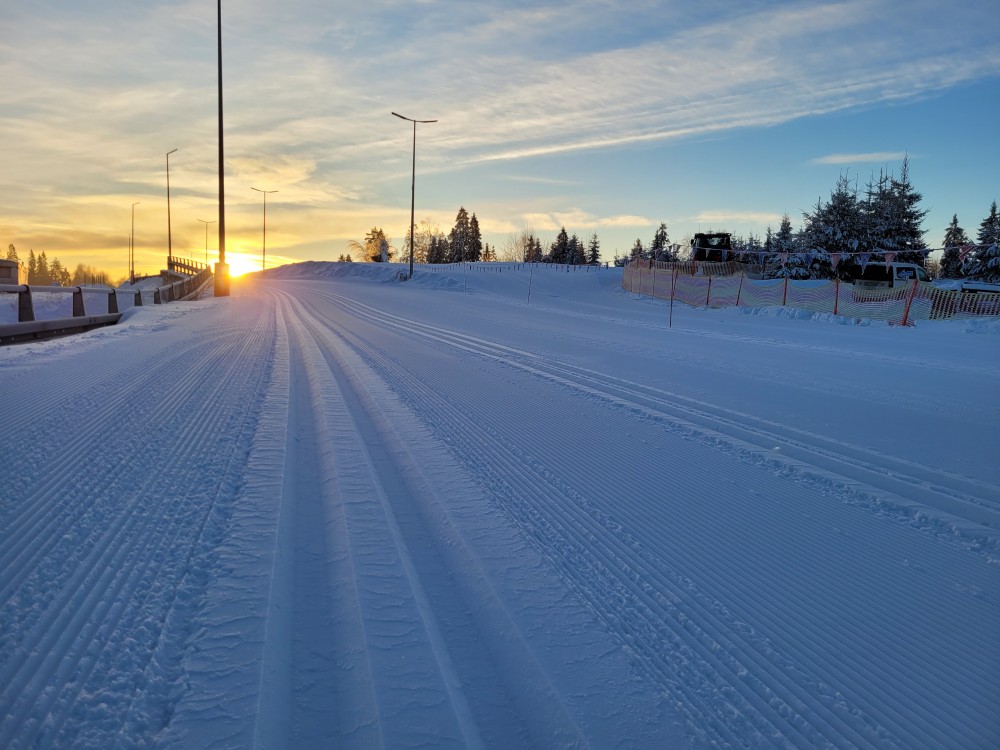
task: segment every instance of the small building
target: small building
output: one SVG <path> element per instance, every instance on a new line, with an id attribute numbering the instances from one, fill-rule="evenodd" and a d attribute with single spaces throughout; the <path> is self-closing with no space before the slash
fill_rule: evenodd
<path id="1" fill-rule="evenodd" d="M 22 263 L 12 260 L 0 259 L 0 285 L 20 285 L 28 283 L 26 266 Z"/>

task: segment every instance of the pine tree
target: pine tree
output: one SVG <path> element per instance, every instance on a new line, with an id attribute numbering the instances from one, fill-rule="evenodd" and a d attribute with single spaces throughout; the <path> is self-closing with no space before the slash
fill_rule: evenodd
<path id="1" fill-rule="evenodd" d="M 943 244 L 944 248 L 940 266 L 940 278 L 953 279 L 961 278 L 963 262 L 959 248 L 969 243 L 969 239 L 964 230 L 959 226 L 956 213 L 946 231 Z"/>
<path id="2" fill-rule="evenodd" d="M 574 265 L 579 265 L 585 263 L 585 249 L 583 244 L 575 233 L 569 240 L 567 246 L 567 258 L 566 263 Z"/>
<path id="3" fill-rule="evenodd" d="M 37 271 L 38 279 L 36 283 L 40 285 L 50 285 L 52 281 L 46 252 L 44 250 L 38 255 L 37 266 Z"/>
<path id="4" fill-rule="evenodd" d="M 16 262 L 20 262 L 19 261 L 18 255 L 14 244 L 9 244 L 6 259 Z"/>
<path id="5" fill-rule="evenodd" d="M 568 263 L 569 251 L 569 238 L 565 228 L 563 225 L 556 239 L 550 246 L 549 258 L 550 262 L 559 264 Z"/>
<path id="6" fill-rule="evenodd" d="M 38 284 L 38 271 L 37 258 L 34 253 L 33 249 L 29 249 L 28 270 L 28 284 Z"/>
<path id="7" fill-rule="evenodd" d="M 799 240 L 799 251 L 812 253 L 811 274 L 817 278 L 829 278 L 837 274 L 847 278 L 858 263 L 856 252 L 862 251 L 867 231 L 864 226 L 864 212 L 857 198 L 857 189 L 852 185 L 847 176 L 841 174 L 825 205 L 820 199 L 812 212 L 803 213 L 804 224 Z M 841 253 L 841 261 L 834 270 L 831 257 L 833 253 Z"/>
<path id="8" fill-rule="evenodd" d="M 922 265 L 926 256 L 926 244 L 923 237 L 922 223 L 929 211 L 918 207 L 923 195 L 913 188 L 909 178 L 909 159 L 907 155 L 902 162 L 900 178 L 891 182 L 892 194 L 896 207 L 897 220 L 895 242 L 897 250 L 900 254 L 896 258 L 896 262 L 907 262 Z"/>
<path id="9" fill-rule="evenodd" d="M 977 234 L 977 239 L 980 246 L 971 257 L 965 269 L 966 276 L 971 279 L 993 283 L 1000 283 L 1000 219 L 997 212 L 997 204 L 995 200 L 991 207 L 990 213 L 983 221 Z"/>
<path id="10" fill-rule="evenodd" d="M 600 243 L 596 231 L 589 240 L 587 250 L 587 262 L 591 264 L 596 264 L 600 263 Z"/>
<path id="11" fill-rule="evenodd" d="M 448 236 L 448 253 L 446 262 L 463 262 L 469 259 L 472 239 L 471 223 L 468 213 L 464 207 L 460 207 L 456 217 L 455 223 Z"/>
<path id="12" fill-rule="evenodd" d="M 771 246 L 773 254 L 768 260 L 769 267 L 773 267 L 773 271 L 769 273 L 769 278 L 777 278 L 806 279 L 810 277 L 809 263 L 806 254 L 799 253 L 789 216 L 785 214 L 782 219 L 778 232 L 771 237 Z"/>
<path id="13" fill-rule="evenodd" d="M 987 245 L 1000 243 L 1000 216 L 998 216 L 998 210 L 997 203 L 994 199 L 992 203 L 989 215 L 981 222 L 977 235 L 977 242 L 982 245 Z"/>
<path id="14" fill-rule="evenodd" d="M 658 261 L 667 261 L 676 260 L 671 251 L 669 244 L 669 238 L 666 224 L 661 222 L 654 235 L 650 249 L 650 255 L 653 260 Z"/>
<path id="15" fill-rule="evenodd" d="M 646 252 L 641 240 L 641 238 L 637 238 L 630 252 L 629 260 L 640 260 L 646 258 Z"/>
<path id="16" fill-rule="evenodd" d="M 469 220 L 469 251 L 466 260 L 470 262 L 477 262 L 482 259 L 483 249 L 483 242 L 478 220 L 474 212 Z"/>

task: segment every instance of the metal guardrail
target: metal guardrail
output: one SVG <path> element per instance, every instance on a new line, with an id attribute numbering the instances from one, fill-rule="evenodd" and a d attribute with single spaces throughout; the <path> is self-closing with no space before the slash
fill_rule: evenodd
<path id="1" fill-rule="evenodd" d="M 0 285 L 0 294 L 6 293 L 17 294 L 18 323 L 0 324 L 0 345 L 76 333 L 117 323 L 122 316 L 118 303 L 118 294 L 133 295 L 133 306 L 143 306 L 142 289 L 125 290 L 108 287 L 85 287 L 34 286 L 35 293 L 72 293 L 72 317 L 36 321 L 31 285 Z M 152 293 L 154 305 L 197 298 L 213 278 L 212 269 L 202 266 L 196 275 L 153 289 Z M 83 294 L 107 294 L 107 313 L 87 315 Z"/>

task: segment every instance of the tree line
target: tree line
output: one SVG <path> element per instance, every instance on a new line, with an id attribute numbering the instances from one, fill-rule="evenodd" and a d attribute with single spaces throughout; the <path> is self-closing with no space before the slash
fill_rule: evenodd
<path id="1" fill-rule="evenodd" d="M 904 159 L 899 176 L 882 170 L 862 188 L 842 173 L 826 201 L 819 199 L 812 210 L 804 212 L 802 227 L 796 231 L 786 213 L 776 231 L 769 225 L 763 237 L 754 235 L 732 237 L 732 252 L 759 265 L 765 278 L 820 279 L 857 277 L 867 262 L 884 262 L 888 252 L 895 261 L 926 265 L 929 249 L 923 240 L 922 223 L 928 212 L 920 207 L 922 197 L 910 180 L 908 159 Z M 943 240 L 944 253 L 940 263 L 940 275 L 945 278 L 964 278 L 1000 282 L 1000 218 L 994 201 L 973 243 L 958 224 L 955 214 Z M 617 259 L 621 264 L 637 258 L 670 261 L 685 259 L 688 251 L 669 244 L 662 223 L 652 243 L 646 248 L 638 238 L 627 258 Z"/>
<path id="2" fill-rule="evenodd" d="M 109 284 L 108 274 L 80 262 L 72 272 L 55 256 L 50 262 L 44 249 L 37 255 L 30 248 L 26 264 L 28 277 L 27 283 L 33 285 L 52 285 L 71 286 L 91 284 Z M 14 244 L 9 244 L 5 259 L 21 264 L 21 260 Z"/>
<path id="3" fill-rule="evenodd" d="M 784 215 L 777 229 L 768 226 L 763 235 L 732 236 L 732 252 L 759 265 L 765 278 L 855 278 L 868 262 L 884 262 L 888 252 L 895 261 L 928 265 L 922 224 L 928 212 L 920 206 L 923 196 L 912 186 L 908 156 L 903 161 L 898 175 L 883 169 L 860 188 L 858 182 L 841 173 L 827 200 L 818 199 L 813 209 L 803 212 L 802 226 L 796 231 L 788 214 Z M 554 241 L 545 249 L 539 237 L 529 228 L 515 234 L 499 249 L 483 242 L 476 214 L 461 207 L 451 230 L 446 234 L 426 219 L 414 228 L 414 261 L 418 263 L 449 263 L 499 260 L 505 262 L 547 262 L 569 264 L 600 263 L 600 242 L 596 232 L 585 242 L 562 227 Z M 944 237 L 945 252 L 940 262 L 940 276 L 947 278 L 967 278 L 1000 283 L 1000 221 L 995 200 L 973 243 L 954 217 Z M 688 259 L 691 249 L 671 243 L 666 224 L 661 222 L 648 245 L 639 237 L 628 252 L 613 259 L 617 266 L 636 259 L 671 261 Z M 349 243 L 350 249 L 367 261 L 391 260 L 397 252 L 381 228 L 373 227 L 362 242 Z M 409 234 L 406 230 L 401 260 L 409 257 Z M 351 260 L 351 255 L 341 256 L 340 260 Z"/>

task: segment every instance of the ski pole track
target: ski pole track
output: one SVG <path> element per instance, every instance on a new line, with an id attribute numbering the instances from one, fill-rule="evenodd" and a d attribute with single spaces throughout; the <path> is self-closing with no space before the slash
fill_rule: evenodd
<path id="1" fill-rule="evenodd" d="M 92 678 L 97 682 L 90 690 L 142 690 L 143 674 L 164 638 L 163 629 L 197 550 L 205 544 L 206 523 L 223 488 L 214 472 L 228 473 L 225 450 L 236 446 L 217 443 L 216 436 L 245 430 L 253 393 L 261 387 L 265 357 L 250 358 L 262 364 L 243 372 L 236 366 L 248 350 L 261 351 L 269 344 L 266 326 L 259 325 L 239 336 L 210 336 L 186 352 L 180 347 L 141 378 L 128 377 L 101 390 L 116 394 L 103 402 L 107 415 L 64 449 L 53 453 L 59 461 L 53 474 L 81 477 L 71 496 L 61 495 L 53 481 L 43 483 L 14 520 L 13 546 L 5 551 L 2 573 L 8 646 L 0 663 L 0 703 L 5 719 L 0 725 L 0 744 L 6 747 L 53 746 L 85 730 L 87 713 L 100 707 L 78 703 Z M 108 422 L 144 424 L 175 493 L 165 492 L 154 477 L 138 483 L 126 507 L 108 508 L 95 467 L 103 464 L 121 481 L 146 476 L 150 466 L 139 466 L 115 437 L 99 441 Z M 109 668 L 124 658 L 131 664 L 129 685 L 101 686 L 100 665 Z M 10 595 L 32 592 L 33 606 L 23 607 Z M 196 400 L 214 406 L 203 412 L 193 407 Z M 215 455 L 219 459 L 207 467 L 200 457 Z M 124 726 L 131 711 L 131 702 L 119 719 Z M 34 619 L 7 619 L 20 611 Z M 163 502 L 172 503 L 171 513 L 162 513 Z M 218 357 L 220 347 L 234 358 Z M 67 537 L 72 528 L 79 538 Z M 110 461 L 100 461 L 110 451 Z"/>
<path id="2" fill-rule="evenodd" d="M 399 386 L 398 390 L 402 393 L 410 394 L 412 399 L 417 397 L 412 395 L 422 390 L 429 393 L 427 386 L 416 382 L 409 375 L 404 367 L 397 367 L 393 372 L 388 372 L 386 368 L 387 359 L 376 351 L 370 346 L 365 346 L 364 342 L 357 340 L 353 343 L 360 351 L 364 351 L 364 356 L 372 361 L 382 359 L 383 375 L 388 382 L 395 383 L 404 382 L 406 386 Z M 973 711 L 974 709 L 965 705 L 961 699 L 962 685 L 955 684 L 956 690 L 949 694 L 956 696 L 948 708 L 953 711 L 953 715 L 961 716 L 965 711 Z M 414 326 L 398 324 L 394 321 L 387 321 L 383 319 L 373 319 L 369 316 L 362 314 L 370 322 L 384 328 L 391 327 L 404 330 L 408 333 L 416 332 Z M 907 738 L 911 741 L 925 742 L 928 737 L 937 737 L 938 741 L 949 743 L 948 737 L 937 734 L 934 726 L 930 725 L 921 728 L 927 733 L 922 738 L 919 734 Z M 433 407 L 422 411 L 427 414 L 439 414 L 448 412 L 450 404 L 443 401 L 437 401 Z M 776 612 L 788 615 L 793 613 L 782 613 L 782 604 L 780 600 L 769 600 L 765 597 L 759 604 L 767 607 L 776 608 Z M 514 461 L 509 473 L 504 474 L 504 477 L 515 477 L 519 471 L 523 472 L 524 466 Z M 904 711 L 896 714 L 897 723 L 897 732 L 908 720 Z M 810 632 L 823 631 L 824 623 L 809 622 Z M 977 678 L 984 679 L 988 673 L 984 662 L 982 669 L 974 669 Z M 491 436 L 490 438 L 477 444 L 477 449 L 481 451 L 492 441 L 496 441 L 496 436 Z M 736 602 L 740 601 L 739 592 L 731 590 L 723 600 L 729 601 L 731 596 Z M 509 355 L 509 351 L 498 355 L 495 351 L 488 351 L 487 355 L 502 360 Z M 462 335 L 458 334 L 459 343 L 468 351 L 467 345 L 470 338 Z M 538 493 L 538 487 L 528 487 L 524 491 L 528 497 Z M 903 698 L 914 700 L 918 706 L 921 702 L 919 695 L 904 696 Z M 844 672 L 834 669 L 832 673 L 836 676 L 850 672 L 848 664 Z M 449 422 L 445 431 L 455 431 L 455 422 Z M 859 694 L 866 699 L 870 697 L 863 688 Z M 938 676 L 949 674 L 948 670 L 938 670 Z M 845 638 L 851 634 L 837 633 L 837 638 Z M 904 678 L 894 684 L 910 684 Z M 440 329 L 434 329 L 436 337 L 440 340 Z M 891 713 L 895 713 L 893 706 L 886 706 L 887 710 Z M 926 706 L 931 714 L 935 713 L 933 706 Z M 820 691 L 829 689 L 818 683 Z M 887 737 L 882 736 L 879 742 L 886 743 Z M 799 652 L 808 653 L 808 648 L 802 648 Z M 337 296 L 337 302 L 342 302 L 344 298 Z M 874 736 L 879 736 L 879 730 L 875 730 Z M 645 528 L 640 524 L 635 527 L 641 529 Z M 461 441 L 453 441 L 453 447 Z M 874 656 L 874 654 L 862 654 L 866 656 Z M 841 696 L 832 696 L 839 700 Z M 550 446 L 550 448 L 558 448 L 558 446 Z M 496 461 L 495 455 L 491 460 Z M 989 634 L 981 634 L 987 637 Z M 894 561 L 898 565 L 898 560 Z"/>
<path id="3" fill-rule="evenodd" d="M 572 745 L 583 741 L 552 691 L 545 695 L 549 717 L 538 716 L 538 706 L 525 704 L 523 697 L 525 679 L 538 690 L 548 682 L 543 676 L 529 677 L 538 667 L 522 652 L 509 650 L 513 642 L 508 639 L 500 652 L 493 636 L 485 636 L 484 623 L 496 628 L 497 617 L 487 620 L 481 612 L 483 601 L 462 603 L 467 588 L 456 566 L 446 561 L 454 546 L 464 544 L 450 535 L 447 542 L 438 537 L 442 529 L 426 515 L 430 506 L 438 502 L 427 487 L 416 488 L 405 450 L 392 447 L 391 428 L 357 376 L 341 342 L 345 333 L 330 323 L 312 316 L 302 316 L 327 361 L 327 367 L 345 400 L 347 432 L 364 452 L 363 463 L 368 466 L 383 517 L 376 526 L 358 516 L 359 507 L 345 503 L 353 533 L 363 545 L 366 533 L 386 534 L 381 528 L 386 524 L 408 591 L 406 598 L 413 600 L 430 657 L 444 684 L 453 721 L 457 722 L 464 746 L 479 746 L 479 724 L 507 734 L 485 738 L 492 747 L 542 743 L 544 738 L 563 737 Z M 379 630 L 383 607 L 368 594 L 361 597 L 368 628 Z M 462 671 L 470 668 L 469 659 L 452 661 L 450 652 L 474 656 L 475 674 L 466 674 L 463 682 Z M 382 648 L 370 649 L 370 658 L 384 659 Z M 362 569 L 359 579 L 363 587 L 373 579 Z M 500 665 L 512 660 L 519 667 L 514 672 Z M 483 654 L 493 654 L 492 659 L 483 662 Z M 433 582 L 432 590 L 425 589 L 424 582 Z M 379 672 L 384 675 L 388 666 L 383 663 Z M 386 731 L 391 731 L 392 722 L 387 720 Z M 392 639 L 398 649 L 398 635 Z M 514 714 L 512 702 L 519 705 Z"/>
<path id="4" fill-rule="evenodd" d="M 561 362 L 551 362 L 540 356 L 460 333 L 416 322 L 386 319 L 368 306 L 345 297 L 328 293 L 323 295 L 357 317 L 380 326 L 423 336 L 439 343 L 488 358 L 633 409 L 651 410 L 656 417 L 675 420 L 677 424 L 710 438 L 719 437 L 739 445 L 748 445 L 772 457 L 776 442 L 792 458 L 823 472 L 823 478 L 834 473 L 848 486 L 863 484 L 889 492 L 908 500 L 918 499 L 929 507 L 946 511 L 1000 531 L 1000 487 L 866 448 L 701 401 Z"/>

